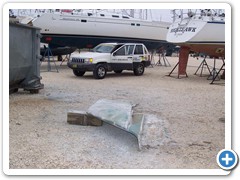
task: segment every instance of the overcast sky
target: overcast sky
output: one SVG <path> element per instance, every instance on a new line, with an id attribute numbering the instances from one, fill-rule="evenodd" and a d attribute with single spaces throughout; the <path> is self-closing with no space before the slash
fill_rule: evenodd
<path id="1" fill-rule="evenodd" d="M 151 10 L 153 18 L 153 20 L 157 20 L 160 21 L 158 20 L 172 22 L 172 14 L 169 12 L 172 12 L 168 9 L 163 9 L 159 10 L 161 9 L 158 10 L 154 9 L 156 10 Z"/>

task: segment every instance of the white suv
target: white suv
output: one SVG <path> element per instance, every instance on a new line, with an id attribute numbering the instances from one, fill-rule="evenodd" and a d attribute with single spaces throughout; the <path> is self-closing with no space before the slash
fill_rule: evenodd
<path id="1" fill-rule="evenodd" d="M 103 79 L 108 71 L 113 71 L 116 73 L 120 73 L 124 70 L 129 70 L 133 71 L 135 75 L 139 76 L 143 74 L 145 67 L 150 66 L 150 56 L 148 51 L 144 44 L 136 43 L 103 43 L 98 45 L 90 52 L 81 53 L 72 55 L 68 63 L 68 67 L 74 70 L 73 71 L 74 75 L 79 76 L 83 76 L 86 71 L 93 71 L 93 76 L 97 79 Z"/>

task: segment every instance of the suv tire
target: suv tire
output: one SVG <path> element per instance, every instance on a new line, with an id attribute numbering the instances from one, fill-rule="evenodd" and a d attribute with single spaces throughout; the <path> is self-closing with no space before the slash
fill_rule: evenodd
<path id="1" fill-rule="evenodd" d="M 97 65 L 96 65 L 95 69 L 93 71 L 93 75 L 95 79 L 103 79 L 105 76 L 107 71 L 106 68 L 103 64 L 99 64 Z"/>
<path id="2" fill-rule="evenodd" d="M 78 76 L 83 76 L 85 73 L 85 71 L 75 70 L 73 70 L 73 73 L 74 75 L 80 77 Z"/>
<path id="3" fill-rule="evenodd" d="M 144 64 L 143 63 L 139 63 L 134 69 L 134 75 L 139 76 L 143 74 L 144 72 Z"/>

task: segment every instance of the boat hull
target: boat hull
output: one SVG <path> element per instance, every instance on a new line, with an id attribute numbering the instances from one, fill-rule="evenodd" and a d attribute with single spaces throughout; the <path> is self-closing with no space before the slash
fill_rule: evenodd
<path id="1" fill-rule="evenodd" d="M 221 57 L 224 58 L 225 56 L 225 44 L 201 44 L 195 43 L 197 44 L 191 43 L 185 43 L 181 44 L 178 44 L 183 47 L 183 46 L 186 47 L 190 48 L 190 52 L 191 51 L 198 53 L 204 53 L 206 55 L 210 56 L 212 58 L 217 58 Z"/>
<path id="2" fill-rule="evenodd" d="M 167 48 L 171 48 L 175 46 L 166 41 L 166 36 L 170 23 L 162 22 L 141 21 L 134 19 L 116 19 L 110 18 L 92 17 L 71 15 L 49 14 L 45 14 L 33 21 L 33 25 L 41 28 L 41 34 L 44 36 L 40 42 L 49 43 L 53 46 L 68 46 L 80 48 L 91 48 L 95 46 L 100 43 L 107 42 L 118 42 L 129 43 L 127 42 L 144 43 L 148 49 L 157 49 L 163 46 Z"/>
<path id="3" fill-rule="evenodd" d="M 50 44 L 50 47 L 54 48 L 57 47 L 63 47 L 65 46 L 81 48 L 88 48 L 90 49 L 101 43 L 110 43 L 114 42 L 121 43 L 143 43 L 148 49 L 149 50 L 158 49 L 162 47 L 166 49 L 172 49 L 176 46 L 175 45 L 162 40 L 141 39 L 128 37 L 125 38 L 121 37 L 99 36 L 95 36 L 85 35 L 86 36 L 81 35 L 77 35 L 59 34 L 42 34 L 41 42 Z"/>
<path id="4" fill-rule="evenodd" d="M 176 44 L 180 46 L 184 46 L 188 47 L 192 51 L 200 53 L 204 53 L 207 55 L 214 57 L 224 57 L 225 55 L 225 23 L 223 22 L 215 21 L 217 22 L 204 20 L 197 18 L 195 19 L 185 19 L 181 22 L 177 21 L 175 22 L 171 25 L 167 34 L 167 41 Z"/>
<path id="5" fill-rule="evenodd" d="M 51 52 L 53 56 L 57 56 L 66 55 L 73 53 L 76 49 L 77 48 L 69 47 L 59 47 L 55 48 L 51 48 Z M 47 49 L 45 47 L 40 49 L 40 53 L 42 56 L 46 56 L 47 55 L 46 51 L 47 53 Z"/>

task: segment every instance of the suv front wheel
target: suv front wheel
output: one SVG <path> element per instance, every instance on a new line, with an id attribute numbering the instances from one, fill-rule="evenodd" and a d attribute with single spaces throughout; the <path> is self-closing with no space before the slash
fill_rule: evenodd
<path id="1" fill-rule="evenodd" d="M 76 76 L 83 76 L 85 73 L 85 71 L 75 70 L 73 70 L 73 74 Z"/>
<path id="2" fill-rule="evenodd" d="M 139 76 L 143 74 L 144 72 L 144 64 L 143 63 L 139 63 L 134 69 L 134 75 Z"/>
<path id="3" fill-rule="evenodd" d="M 96 65 L 95 69 L 93 71 L 93 75 L 95 79 L 103 79 L 105 76 L 107 71 L 106 68 L 103 64 L 99 64 L 97 65 Z"/>

